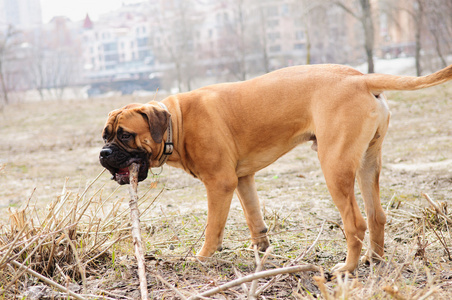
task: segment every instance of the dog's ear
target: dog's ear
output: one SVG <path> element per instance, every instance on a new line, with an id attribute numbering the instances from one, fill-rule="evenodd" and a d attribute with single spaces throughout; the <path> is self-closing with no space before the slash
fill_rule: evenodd
<path id="1" fill-rule="evenodd" d="M 139 108 L 139 111 L 147 121 L 149 125 L 151 137 L 157 143 L 161 143 L 163 139 L 163 136 L 168 127 L 169 120 L 169 116 L 170 116 L 169 112 L 164 109 L 163 108 L 148 104 L 144 104 L 143 106 Z"/>
<path id="2" fill-rule="evenodd" d="M 108 116 L 107 120 L 102 133 L 102 137 L 105 142 L 109 140 L 113 137 L 114 133 L 114 125 L 117 117 L 122 111 L 122 109 L 118 109 L 111 111 Z"/>

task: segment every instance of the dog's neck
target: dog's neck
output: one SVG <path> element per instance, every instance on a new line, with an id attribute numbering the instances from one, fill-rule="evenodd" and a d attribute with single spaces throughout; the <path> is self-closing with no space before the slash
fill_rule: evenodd
<path id="1" fill-rule="evenodd" d="M 160 158 L 159 157 L 159 162 L 157 167 L 161 167 L 164 163 L 165 164 L 169 157 L 173 152 L 174 148 L 173 141 L 173 133 L 171 115 L 166 105 L 161 102 L 158 102 L 159 105 L 169 113 L 169 118 L 167 132 L 167 137 L 165 141 L 164 142 L 162 154 Z"/>

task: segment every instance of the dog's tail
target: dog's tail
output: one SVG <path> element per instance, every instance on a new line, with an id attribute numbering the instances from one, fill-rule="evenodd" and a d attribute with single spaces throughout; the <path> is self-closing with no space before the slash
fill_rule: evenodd
<path id="1" fill-rule="evenodd" d="M 375 92 L 379 92 L 393 90 L 415 90 L 429 87 L 433 86 L 452 80 L 452 65 L 451 65 L 441 70 L 429 75 L 420 77 L 410 76 L 402 76 L 379 74 L 366 74 L 364 78 L 370 91 Z"/>

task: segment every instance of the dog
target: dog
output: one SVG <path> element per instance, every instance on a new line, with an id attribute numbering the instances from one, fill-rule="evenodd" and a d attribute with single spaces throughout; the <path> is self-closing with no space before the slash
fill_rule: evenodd
<path id="1" fill-rule="evenodd" d="M 262 216 L 254 178 L 256 172 L 269 165 L 301 143 L 312 141 L 312 147 L 317 153 L 329 192 L 341 215 L 347 242 L 347 254 L 345 262 L 337 264 L 332 270 L 337 272 L 354 271 L 358 264 L 365 232 L 369 228 L 370 247 L 362 258 L 363 262 L 381 259 L 384 253 L 384 229 L 386 217 L 380 203 L 379 189 L 382 143 L 388 128 L 390 113 L 383 90 L 415 90 L 440 84 L 452 79 L 452 65 L 428 76 L 418 77 L 377 74 L 363 74 L 350 67 L 330 64 L 297 66 L 280 69 L 247 81 L 217 84 L 170 96 L 159 102 L 152 101 L 146 104 L 131 104 L 110 113 L 103 132 L 104 146 L 100 153 L 100 163 L 109 170 L 119 184 L 129 184 L 129 167 L 132 162 L 140 164 L 139 181 L 145 180 L 149 168 L 158 167 L 165 163 L 183 170 L 202 181 L 207 191 L 208 212 L 204 243 L 197 256 L 200 260 L 205 259 L 221 248 L 225 225 L 232 198 L 235 190 L 241 203 L 251 235 L 252 243 L 262 251 L 269 246 L 267 228 Z M 354 192 L 355 177 L 364 200 L 367 223 L 363 217 L 356 202 Z"/>

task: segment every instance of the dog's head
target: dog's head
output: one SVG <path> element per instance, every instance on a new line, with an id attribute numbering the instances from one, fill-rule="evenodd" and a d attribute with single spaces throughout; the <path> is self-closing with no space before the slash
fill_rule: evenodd
<path id="1" fill-rule="evenodd" d="M 155 102 L 147 104 L 131 104 L 119 109 L 110 112 L 105 126 L 102 135 L 105 144 L 101 151 L 99 157 L 101 165 L 110 171 L 113 176 L 112 179 L 116 181 L 120 184 L 129 184 L 129 167 L 132 163 L 136 163 L 140 165 L 139 175 L 138 180 L 141 181 L 147 178 L 148 168 L 156 166 L 156 162 L 163 147 L 163 136 L 168 127 L 169 117 L 169 113 Z"/>

